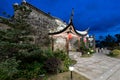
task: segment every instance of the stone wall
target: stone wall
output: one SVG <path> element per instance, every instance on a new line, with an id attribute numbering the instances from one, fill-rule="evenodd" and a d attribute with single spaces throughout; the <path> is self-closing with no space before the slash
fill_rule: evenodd
<path id="1" fill-rule="evenodd" d="M 55 39 L 54 42 L 54 50 L 58 50 L 57 49 L 61 50 L 66 51 L 66 39 L 61 37 L 59 37 Z"/>
<path id="2" fill-rule="evenodd" d="M 56 18 L 52 16 L 51 15 L 44 12 L 40 10 L 28 3 L 24 3 L 23 1 L 22 6 L 27 6 L 25 7 L 30 10 L 31 10 L 30 14 L 28 16 L 27 20 L 26 20 L 28 23 L 29 24 L 33 27 L 34 30 L 35 28 L 35 35 L 36 33 L 35 38 L 36 41 L 35 42 L 37 43 L 42 41 L 39 39 L 43 39 L 44 42 L 45 37 L 40 35 L 48 35 L 49 32 L 56 32 L 64 28 L 65 26 L 66 28 L 66 23 L 65 23 L 59 19 Z M 15 17 L 18 15 L 19 11 L 20 10 L 15 10 L 14 14 L 14 18 Z M 14 7 L 20 6 L 22 5 L 16 5 Z"/>

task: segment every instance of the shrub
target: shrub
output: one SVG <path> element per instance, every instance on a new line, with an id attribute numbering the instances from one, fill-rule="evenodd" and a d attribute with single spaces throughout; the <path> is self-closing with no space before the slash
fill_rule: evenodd
<path id="1" fill-rule="evenodd" d="M 106 55 L 113 57 L 117 55 L 115 55 L 111 52 L 108 54 Z"/>
<path id="2" fill-rule="evenodd" d="M 43 70 L 43 64 L 36 62 L 34 62 L 30 64 L 26 63 L 28 64 L 24 65 L 26 67 L 24 69 L 20 69 L 19 73 L 14 76 L 17 78 L 24 78 L 28 79 L 37 78 L 39 77 L 39 75 L 47 73 L 46 72 L 44 68 Z"/>
<path id="3" fill-rule="evenodd" d="M 53 57 L 53 51 L 48 47 L 47 49 L 43 50 L 43 54 L 46 58 Z"/>
<path id="4" fill-rule="evenodd" d="M 90 54 L 93 54 L 94 52 L 94 50 L 93 49 L 89 49 Z"/>
<path id="5" fill-rule="evenodd" d="M 47 73 L 45 72 L 47 71 L 43 68 L 44 62 L 47 58 L 45 53 L 44 52 L 44 51 L 39 48 L 34 48 L 27 51 L 26 49 L 26 51 L 24 50 L 20 51 L 19 54 L 16 55 L 18 60 L 22 60 L 21 61 L 18 68 L 19 69 L 19 73 L 14 76 L 17 78 L 26 78 L 28 80 L 28 79 L 37 78 L 39 77 L 39 75 Z"/>
<path id="6" fill-rule="evenodd" d="M 69 66 L 72 64 L 72 60 L 68 57 L 67 56 L 63 62 L 63 67 L 61 68 L 61 72 L 64 72 L 69 70 Z"/>
<path id="7" fill-rule="evenodd" d="M 54 52 L 53 53 L 54 57 L 56 57 L 62 60 L 63 62 L 67 56 L 68 57 L 67 53 L 66 55 L 64 51 L 57 49 L 59 50 L 57 50 Z"/>
<path id="8" fill-rule="evenodd" d="M 59 70 L 61 65 L 61 60 L 55 57 L 51 57 L 49 58 L 45 61 L 44 69 L 45 68 L 46 69 L 48 73 L 58 73 Z"/>
<path id="9" fill-rule="evenodd" d="M 88 51 L 89 53 L 89 49 L 85 47 L 80 47 L 80 49 L 82 53 L 83 54 L 87 54 Z"/>
<path id="10" fill-rule="evenodd" d="M 42 50 L 38 48 L 39 49 L 33 49 L 28 51 L 26 50 L 21 51 L 17 54 L 16 55 L 17 59 L 20 60 L 21 60 L 21 64 L 28 63 L 33 63 L 35 61 L 39 62 L 43 62 L 46 58 L 44 55 Z"/>
<path id="11" fill-rule="evenodd" d="M 71 65 L 72 61 L 66 53 L 65 55 L 65 52 L 61 50 L 57 49 L 59 50 L 56 50 L 54 53 L 53 51 L 54 57 L 58 58 L 62 61 L 60 69 L 60 72 L 64 72 L 69 70 L 68 69 L 69 65 Z"/>
<path id="12" fill-rule="evenodd" d="M 11 59 L 6 59 L 5 61 L 0 63 L 0 80 L 13 80 L 13 76 L 18 72 L 18 69 L 17 68 L 19 64 L 17 64 L 21 61 L 16 61 L 16 59 L 14 58 L 9 58 Z"/>
<path id="13" fill-rule="evenodd" d="M 120 55 L 120 50 L 116 49 L 110 52 L 114 54 L 112 55 Z"/>

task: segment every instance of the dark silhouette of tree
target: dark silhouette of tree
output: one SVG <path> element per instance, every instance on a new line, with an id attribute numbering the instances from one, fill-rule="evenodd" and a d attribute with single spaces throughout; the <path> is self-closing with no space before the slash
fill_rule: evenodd
<path id="1" fill-rule="evenodd" d="M 23 6 L 22 5 L 20 9 L 23 10 L 25 10 L 19 14 L 17 15 L 20 15 L 16 18 L 10 18 L 13 20 L 11 21 L 8 19 L 4 20 L 4 18 L 2 23 L 4 23 L 8 25 L 9 25 L 10 28 L 5 30 L 0 30 L 0 61 L 4 60 L 4 59 L 12 57 L 19 53 L 22 53 L 29 52 L 29 50 L 31 50 L 35 45 L 30 42 L 34 39 L 33 38 L 28 36 L 32 34 L 32 29 L 30 25 L 28 23 L 27 25 L 26 19 L 27 15 L 31 12 L 28 10 Z"/>
<path id="2" fill-rule="evenodd" d="M 104 36 L 106 37 L 104 39 L 103 36 L 100 36 L 99 39 L 101 40 L 97 40 L 96 43 L 96 47 L 101 47 L 99 48 L 103 47 L 114 48 L 118 46 L 120 42 L 120 34 L 117 34 L 113 36 L 111 35 Z"/>
<path id="3" fill-rule="evenodd" d="M 109 35 L 107 35 L 105 39 L 105 44 L 104 45 L 108 47 L 111 47 L 109 46 L 114 47 L 115 45 L 115 38 L 113 36 Z"/>
<path id="4" fill-rule="evenodd" d="M 120 43 L 120 34 L 116 34 L 115 36 L 117 40 L 115 41 L 118 43 Z"/>
<path id="5" fill-rule="evenodd" d="M 99 36 L 99 40 L 101 41 L 104 40 L 104 36 Z"/>

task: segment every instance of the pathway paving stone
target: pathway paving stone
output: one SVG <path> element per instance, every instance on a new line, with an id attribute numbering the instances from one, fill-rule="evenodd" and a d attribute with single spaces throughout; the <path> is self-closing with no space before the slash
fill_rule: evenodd
<path id="1" fill-rule="evenodd" d="M 80 53 L 79 52 L 75 53 L 77 52 L 70 52 L 69 57 L 70 55 L 70 58 L 75 60 L 78 62 L 74 65 L 75 69 L 74 71 L 83 75 L 87 77 L 91 80 L 120 80 L 120 75 L 119 77 L 120 73 L 120 59 L 117 59 L 106 56 L 104 53 L 96 53 L 91 57 L 88 58 L 80 57 Z"/>

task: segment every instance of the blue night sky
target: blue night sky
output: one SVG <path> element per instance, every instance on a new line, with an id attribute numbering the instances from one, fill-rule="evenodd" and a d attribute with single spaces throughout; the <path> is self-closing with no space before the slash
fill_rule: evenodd
<path id="1" fill-rule="evenodd" d="M 74 15 L 73 22 L 75 26 L 76 29 L 80 30 L 84 30 L 89 27 L 90 29 L 89 33 L 92 34 L 96 35 L 96 37 L 100 36 L 100 35 L 104 36 L 105 35 L 111 34 L 112 35 L 120 33 L 120 0 L 25 0 L 29 3 L 43 11 L 47 13 L 50 12 L 52 16 L 54 16 L 59 18 L 68 23 L 70 16 L 72 8 L 74 8 Z M 12 4 L 16 2 L 18 2 L 20 4 L 22 0 L 0 0 L 0 16 L 4 16 L 2 14 L 2 12 L 7 12 L 8 14 L 13 15 L 13 9 Z"/>

